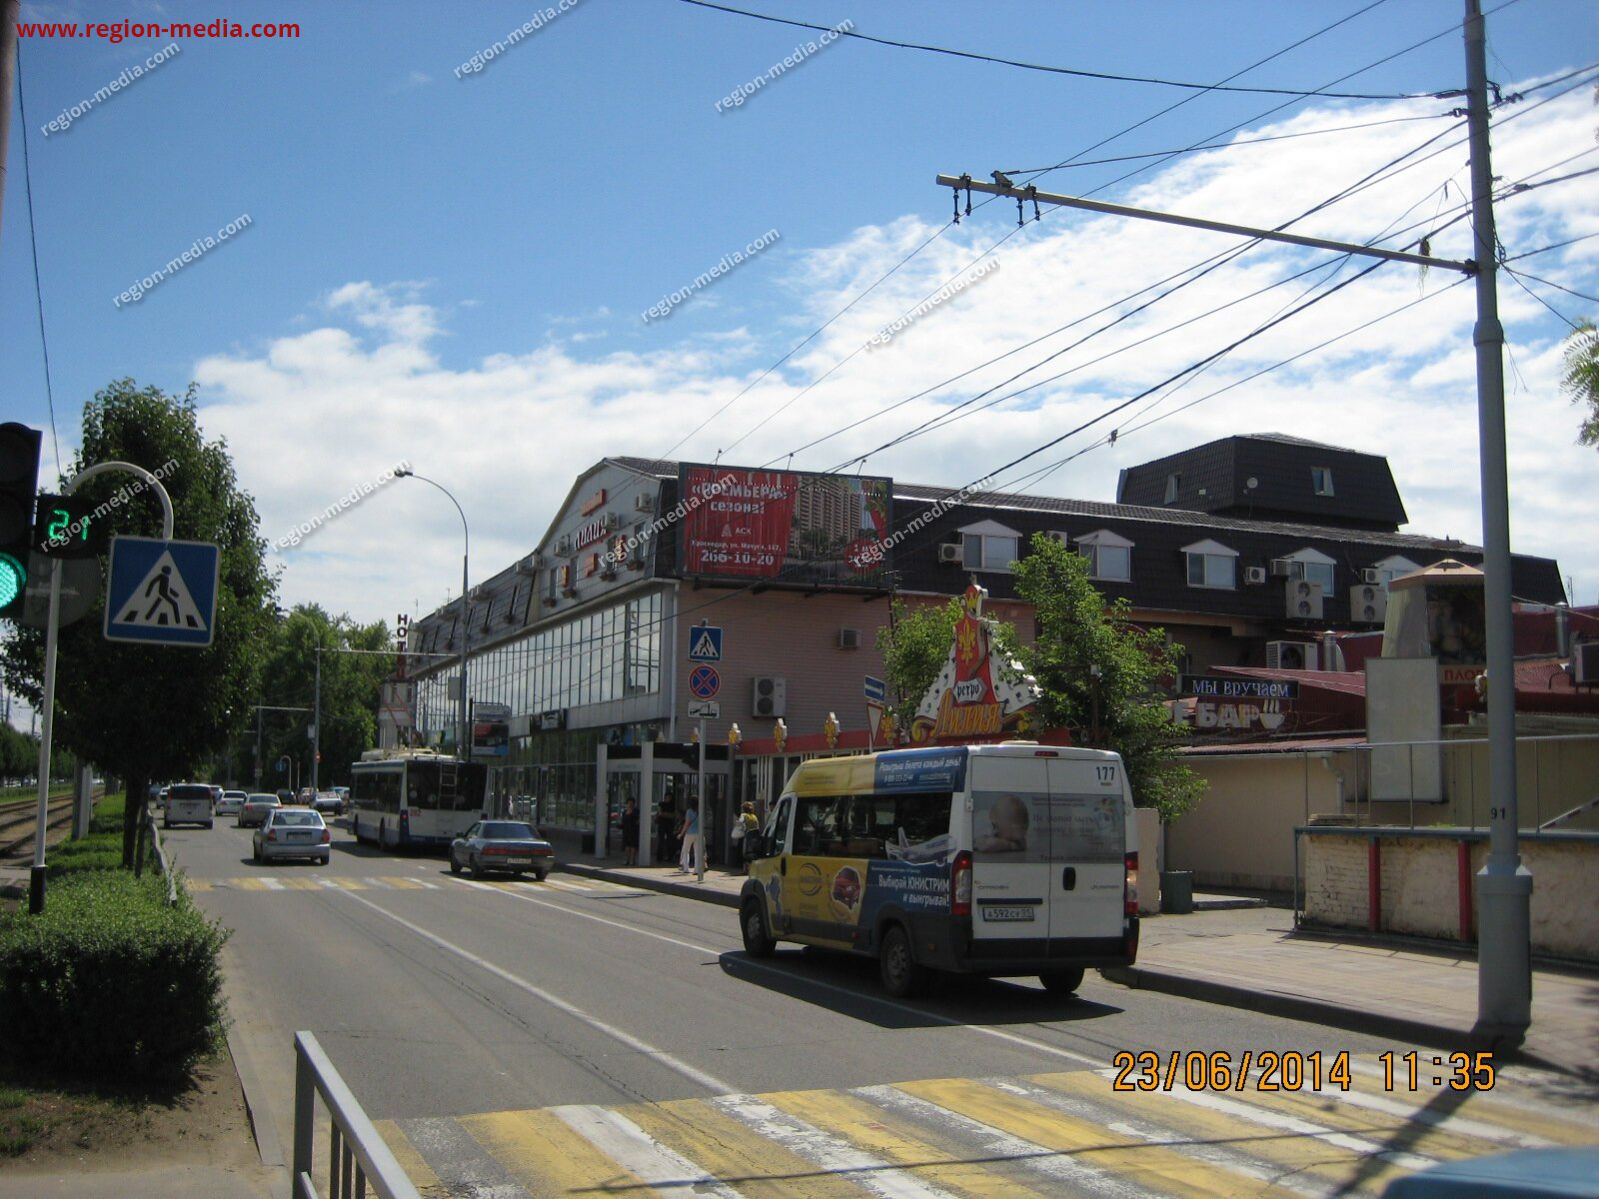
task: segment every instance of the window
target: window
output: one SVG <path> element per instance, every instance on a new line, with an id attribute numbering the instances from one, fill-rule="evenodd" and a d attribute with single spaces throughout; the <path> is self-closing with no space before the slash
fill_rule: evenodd
<path id="1" fill-rule="evenodd" d="M 1316 495 L 1330 497 L 1334 495 L 1334 489 L 1331 468 L 1319 467 L 1311 467 L 1313 490 Z"/>
<path id="2" fill-rule="evenodd" d="M 1331 597 L 1334 593 L 1335 581 L 1335 563 L 1332 558 L 1310 547 L 1306 547 L 1287 556 L 1287 560 L 1295 564 L 1296 573 L 1293 577 L 1321 585 L 1324 596 Z"/>
<path id="3" fill-rule="evenodd" d="M 1214 541 L 1207 540 L 1182 548 L 1187 560 L 1187 582 L 1192 587 L 1224 589 L 1235 589 L 1237 552 Z"/>
<path id="4" fill-rule="evenodd" d="M 1395 579 L 1421 569 L 1420 565 L 1402 556 L 1395 555 L 1377 562 L 1374 567 L 1378 573 L 1378 582 L 1385 587 Z"/>
<path id="5" fill-rule="evenodd" d="M 1174 472 L 1167 475 L 1164 499 L 1164 504 L 1172 504 L 1176 502 L 1181 484 L 1181 472 Z"/>
<path id="6" fill-rule="evenodd" d="M 1094 579 L 1125 582 L 1131 580 L 1131 542 L 1107 530 L 1102 530 L 1077 539 L 1079 553 L 1088 559 L 1090 577 Z"/>
<path id="7" fill-rule="evenodd" d="M 1008 570 L 1019 555 L 1020 533 L 991 520 L 957 530 L 962 538 L 964 567 L 969 570 L 998 571 Z"/>

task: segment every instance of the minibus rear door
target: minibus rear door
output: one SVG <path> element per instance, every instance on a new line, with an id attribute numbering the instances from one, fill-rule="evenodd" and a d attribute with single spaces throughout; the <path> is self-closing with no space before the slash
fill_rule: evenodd
<path id="1" fill-rule="evenodd" d="M 1122 936 L 1126 833 L 1122 778 L 1123 768 L 1118 759 L 1058 759 L 1049 760 L 1050 792 L 1049 814 L 1051 871 L 1049 898 L 1051 936 L 1056 939 L 1115 938 Z"/>

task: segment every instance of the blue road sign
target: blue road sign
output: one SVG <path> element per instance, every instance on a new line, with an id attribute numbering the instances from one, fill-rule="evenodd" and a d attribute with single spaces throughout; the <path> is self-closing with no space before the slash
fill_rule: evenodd
<path id="1" fill-rule="evenodd" d="M 104 630 L 106 639 L 149 644 L 204 647 L 213 641 L 219 574 L 219 548 L 214 544 L 116 535 L 112 541 Z"/>
<path id="2" fill-rule="evenodd" d="M 863 687 L 864 696 L 867 700 L 881 703 L 886 701 L 886 686 L 884 680 L 871 676 L 865 676 Z"/>
<path id="3" fill-rule="evenodd" d="M 694 626 L 690 631 L 689 660 L 697 662 L 719 662 L 722 656 L 722 637 L 723 631 L 720 626 Z"/>
<path id="4" fill-rule="evenodd" d="M 700 665 L 691 670 L 689 678 L 689 688 L 694 697 L 701 700 L 713 699 L 720 691 L 720 674 L 714 667 L 707 665 Z"/>

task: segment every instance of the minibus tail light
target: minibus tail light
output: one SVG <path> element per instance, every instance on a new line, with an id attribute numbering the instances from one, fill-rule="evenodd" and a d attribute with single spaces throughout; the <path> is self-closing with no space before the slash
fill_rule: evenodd
<path id="1" fill-rule="evenodd" d="M 1126 916 L 1136 916 L 1138 912 L 1138 854 L 1134 852 L 1125 853 L 1124 900 L 1124 911 Z"/>
<path id="2" fill-rule="evenodd" d="M 972 854 L 968 851 L 963 851 L 956 855 L 951 868 L 951 916 L 969 916 L 971 912 L 972 886 Z"/>

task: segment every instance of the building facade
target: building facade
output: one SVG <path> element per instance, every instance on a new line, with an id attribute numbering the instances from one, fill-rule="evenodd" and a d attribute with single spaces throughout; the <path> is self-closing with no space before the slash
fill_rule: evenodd
<path id="1" fill-rule="evenodd" d="M 579 475 L 537 546 L 454 602 L 412 623 L 407 647 L 415 654 L 458 654 L 467 639 L 470 701 L 509 709 L 509 746 L 498 763 L 506 797 L 533 796 L 546 823 L 604 838 L 616 823 L 595 817 L 596 798 L 613 812 L 629 797 L 680 811 L 688 780 L 663 767 L 647 796 L 596 773 L 601 747 L 611 762 L 636 760 L 642 746 L 685 746 L 703 723 L 706 744 L 717 749 L 712 797 L 722 818 L 738 799 L 771 799 L 801 753 L 829 751 L 817 738 L 831 714 L 846 733 L 831 749 L 866 748 L 863 680 L 884 673 L 877 642 L 893 600 L 942 604 L 976 581 L 989 591 L 987 615 L 1014 623 L 1025 642 L 1033 633 L 1031 610 L 1018 596 L 1011 566 L 1041 533 L 1083 554 L 1107 599 L 1127 598 L 1138 622 L 1164 628 L 1183 648 L 1184 668 L 1314 666 L 1324 632 L 1380 629 L 1388 580 L 1446 558 L 1480 563 L 1481 550 L 1454 540 L 1399 532 L 1405 514 L 1384 458 L 1270 435 L 1227 440 L 1124 472 L 1118 503 L 956 490 L 898 482 L 624 457 L 607 458 Z M 428 744 L 453 746 L 459 715 L 449 684 L 457 665 L 445 658 L 416 657 L 416 735 Z M 1564 599 L 1556 562 L 1519 556 L 1513 562 L 1515 595 L 1547 603 Z M 701 624 L 722 629 L 719 661 L 690 662 L 691 640 Z M 689 762 L 694 753 L 650 751 L 651 760 Z M 743 747 L 726 750 L 735 723 Z"/>

